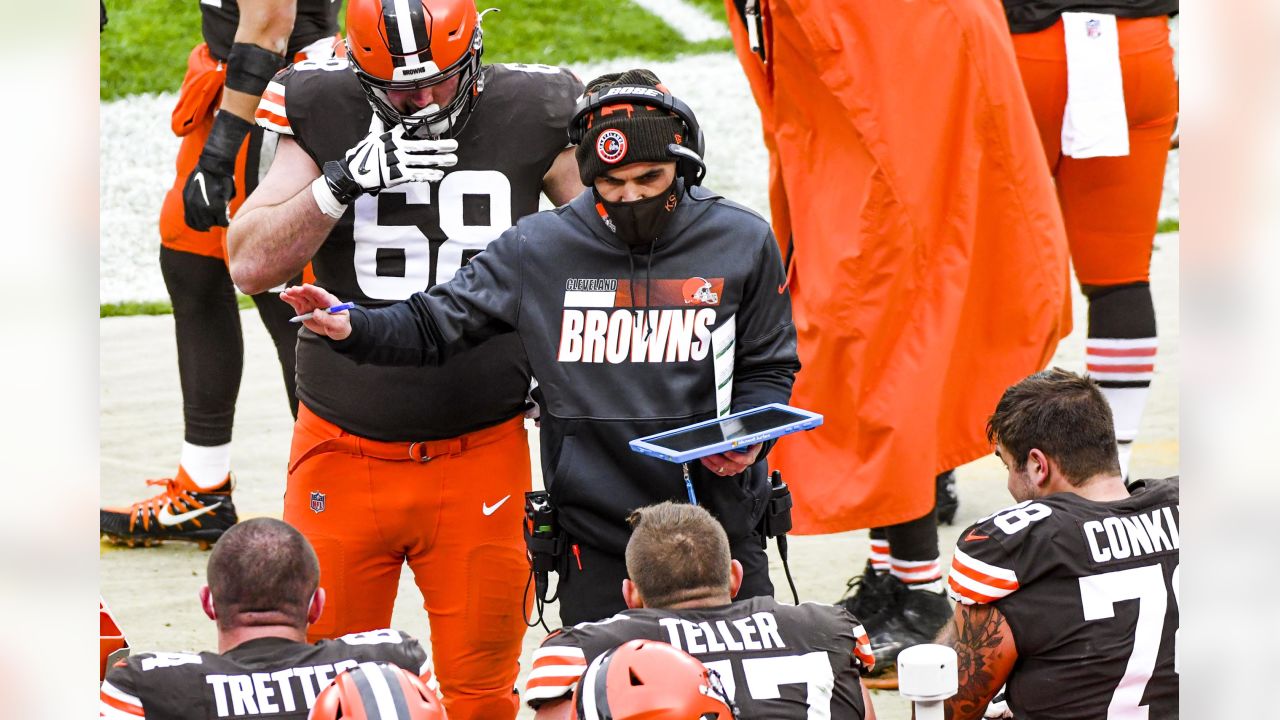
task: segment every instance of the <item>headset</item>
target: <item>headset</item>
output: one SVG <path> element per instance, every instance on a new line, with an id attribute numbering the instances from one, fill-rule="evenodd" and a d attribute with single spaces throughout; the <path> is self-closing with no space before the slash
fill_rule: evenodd
<path id="1" fill-rule="evenodd" d="M 669 93 L 651 86 L 637 85 L 615 85 L 598 92 L 586 94 L 578 101 L 568 127 L 569 142 L 574 145 L 579 145 L 587 131 L 586 120 L 591 114 L 605 106 L 617 104 L 638 104 L 670 112 L 681 120 L 685 127 L 682 144 L 670 143 L 666 149 L 678 165 L 678 171 L 688 187 L 699 185 L 705 176 L 706 168 L 702 158 L 705 146 L 703 132 L 693 112 L 689 106 Z"/>

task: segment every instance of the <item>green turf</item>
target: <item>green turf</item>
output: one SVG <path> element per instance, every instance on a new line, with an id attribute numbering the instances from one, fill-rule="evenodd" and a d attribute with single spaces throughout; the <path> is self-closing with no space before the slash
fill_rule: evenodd
<path id="1" fill-rule="evenodd" d="M 130 301 L 119 303 L 106 303 L 100 305 L 100 318 L 142 315 L 164 315 L 172 313 L 172 305 L 166 301 Z M 241 311 L 255 307 L 252 298 L 237 293 L 237 301 Z"/>
<path id="2" fill-rule="evenodd" d="M 502 12 L 486 16 L 486 61 L 561 64 L 575 64 L 618 57 L 671 58 L 681 54 L 731 50 L 730 40 L 690 43 L 683 40 L 668 24 L 632 3 L 615 0 L 576 0 L 572 2 L 549 2 L 545 0 L 480 0 L 479 7 L 498 6 Z M 108 4 L 110 22 L 101 38 L 100 99 L 109 100 L 137 93 L 174 91 L 180 86 L 190 48 L 200 40 L 199 7 L 193 0 L 119 0 Z M 724 18 L 723 3 L 714 0 L 691 0 L 722 22 Z"/>
<path id="3" fill-rule="evenodd" d="M 198 3 L 191 0 L 117 0 L 107 3 L 109 22 L 100 39 L 100 99 L 107 100 L 138 93 L 172 91 L 178 89 L 185 72 L 186 58 L 194 44 L 200 41 L 200 12 Z"/>
<path id="4" fill-rule="evenodd" d="M 1168 233 L 1179 232 L 1180 226 L 1180 222 L 1178 218 L 1167 218 L 1158 222 L 1157 233 Z"/>

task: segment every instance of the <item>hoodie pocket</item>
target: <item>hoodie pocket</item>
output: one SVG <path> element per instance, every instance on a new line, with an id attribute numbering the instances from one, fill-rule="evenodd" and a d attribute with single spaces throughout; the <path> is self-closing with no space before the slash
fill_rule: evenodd
<path id="1" fill-rule="evenodd" d="M 563 493 L 572 468 L 577 444 L 577 440 L 574 434 L 569 433 L 562 438 L 552 470 L 551 476 L 544 479 L 547 489 Z"/>

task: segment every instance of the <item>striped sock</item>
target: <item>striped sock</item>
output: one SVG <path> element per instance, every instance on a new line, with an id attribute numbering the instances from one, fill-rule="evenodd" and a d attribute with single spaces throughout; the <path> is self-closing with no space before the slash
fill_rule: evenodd
<path id="1" fill-rule="evenodd" d="M 1127 479 L 1132 445 L 1138 434 L 1141 419 L 1150 390 L 1157 348 L 1157 337 L 1132 339 L 1102 338 L 1088 338 L 1086 342 L 1086 365 L 1088 373 L 1097 383 L 1111 406 L 1115 428 L 1122 475 Z"/>
<path id="2" fill-rule="evenodd" d="M 875 538 L 871 538 L 870 543 L 869 561 L 873 570 L 879 573 L 891 571 L 891 566 L 889 550 L 889 543 L 887 539 Z"/>
<path id="3" fill-rule="evenodd" d="M 940 561 L 938 557 L 928 560 L 903 560 L 890 556 L 890 571 L 892 575 L 907 585 L 910 589 L 937 592 L 942 592 L 944 588 Z"/>

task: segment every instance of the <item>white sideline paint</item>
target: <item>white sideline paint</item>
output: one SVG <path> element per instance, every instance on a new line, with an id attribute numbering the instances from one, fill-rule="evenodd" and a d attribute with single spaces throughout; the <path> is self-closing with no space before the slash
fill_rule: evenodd
<path id="1" fill-rule="evenodd" d="M 721 23 L 710 16 L 700 8 L 682 0 L 632 0 L 632 2 L 654 15 L 670 26 L 688 42 L 700 42 L 726 38 L 730 36 L 728 29 Z"/>

